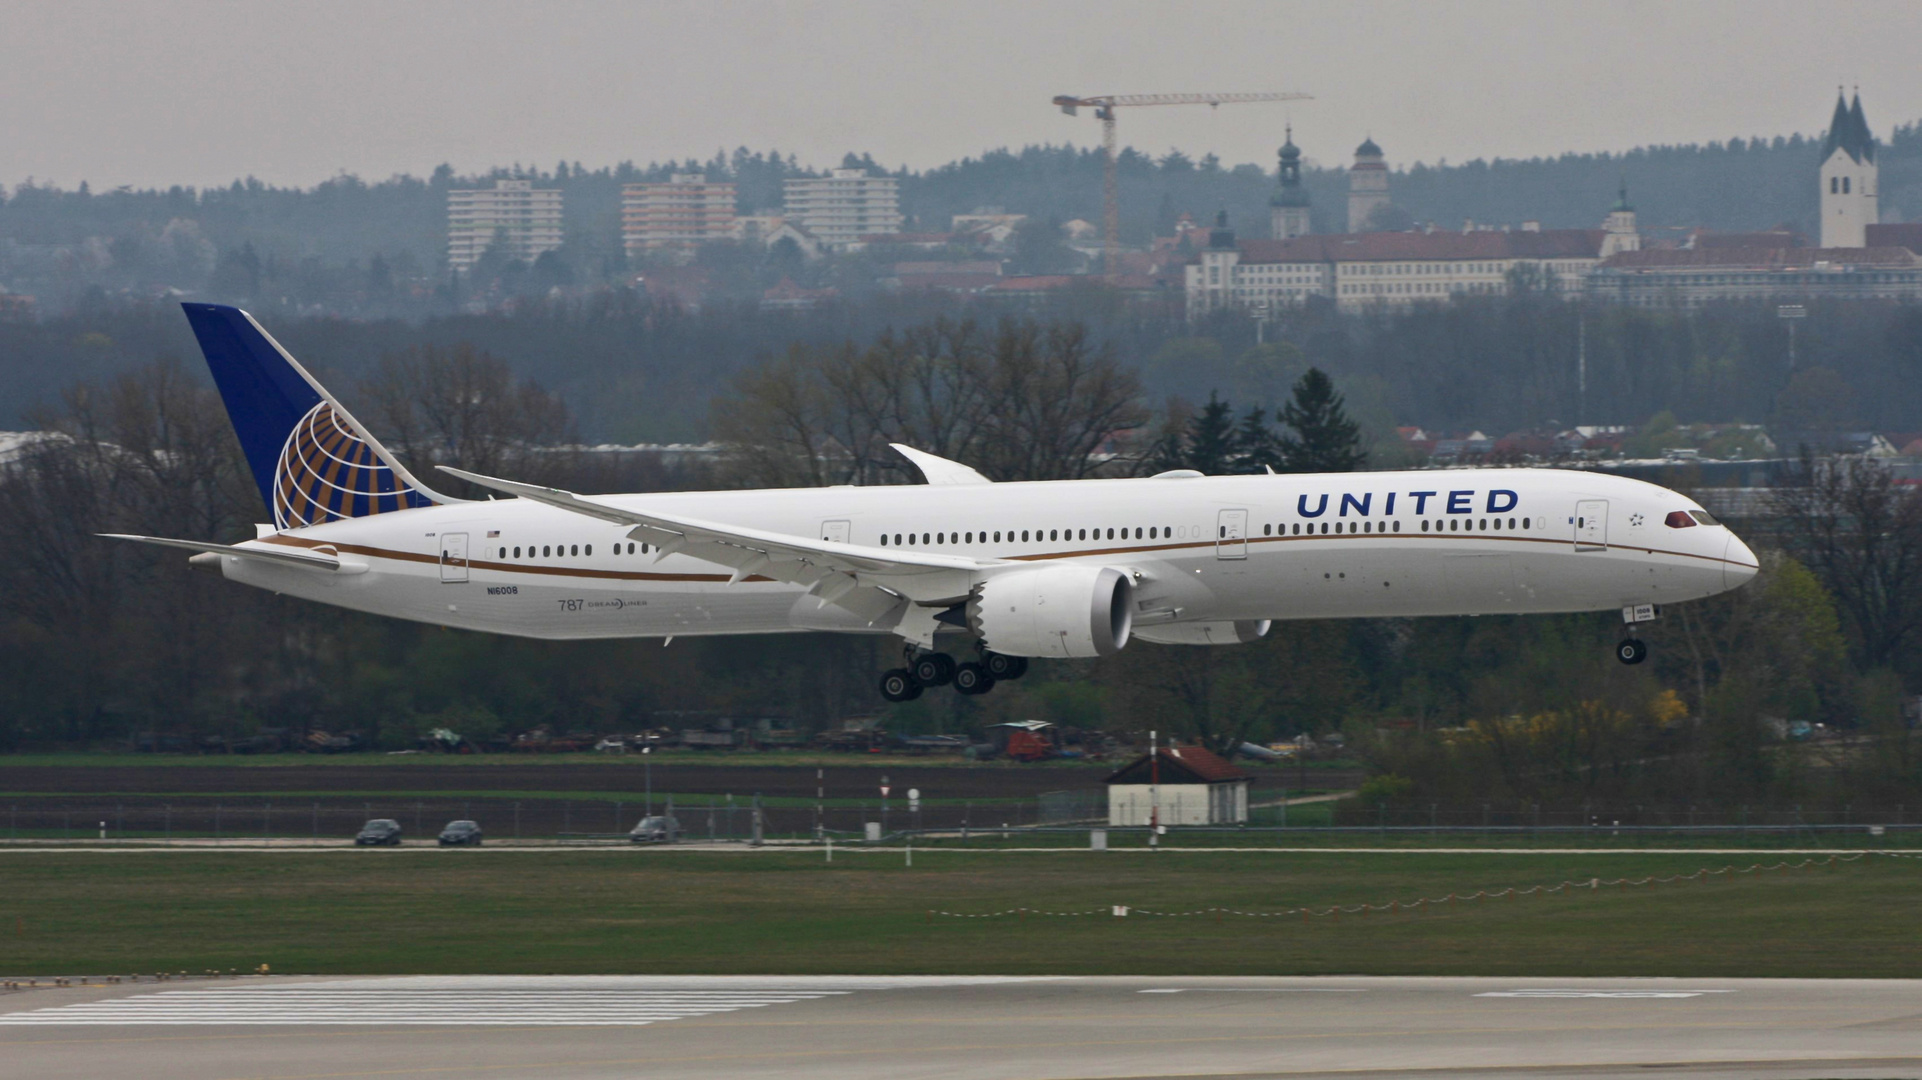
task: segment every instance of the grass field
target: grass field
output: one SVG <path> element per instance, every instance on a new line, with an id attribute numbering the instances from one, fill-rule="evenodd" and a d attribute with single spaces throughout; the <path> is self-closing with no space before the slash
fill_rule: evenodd
<path id="1" fill-rule="evenodd" d="M 1298 905 L 1359 904 L 1577 880 L 1691 873 L 1699 868 L 1777 861 L 1778 856 L 1143 853 L 918 852 L 912 869 L 900 853 L 839 850 L 832 866 L 816 851 L 425 852 L 0 854 L 0 975 L 94 974 L 239 968 L 298 973 L 742 973 L 1367 974 L 1921 977 L 1922 861 L 1873 857 L 1831 868 L 1730 875 L 1696 883 L 1567 892 L 1338 919 L 1195 917 L 929 919 L 929 909 L 974 913 L 1018 907 L 1283 910 Z"/>

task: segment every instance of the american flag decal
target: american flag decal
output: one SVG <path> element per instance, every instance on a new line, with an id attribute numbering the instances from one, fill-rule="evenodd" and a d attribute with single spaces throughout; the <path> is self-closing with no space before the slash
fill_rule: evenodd
<path id="1" fill-rule="evenodd" d="M 362 517 L 402 509 L 432 505 L 432 500 L 404 483 L 374 449 L 338 418 L 332 406 L 323 400 L 305 415 L 285 442 L 276 467 L 273 501 L 276 528 L 284 530 L 345 518 Z"/>

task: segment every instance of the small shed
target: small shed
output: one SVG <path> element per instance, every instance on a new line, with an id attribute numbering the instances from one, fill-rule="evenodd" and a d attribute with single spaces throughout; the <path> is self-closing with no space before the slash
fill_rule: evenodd
<path id="1" fill-rule="evenodd" d="M 1107 777 L 1110 826 L 1146 826 L 1154 818 L 1161 825 L 1227 825 L 1247 822 L 1250 776 L 1209 750 L 1193 746 L 1171 746 L 1139 757 Z"/>

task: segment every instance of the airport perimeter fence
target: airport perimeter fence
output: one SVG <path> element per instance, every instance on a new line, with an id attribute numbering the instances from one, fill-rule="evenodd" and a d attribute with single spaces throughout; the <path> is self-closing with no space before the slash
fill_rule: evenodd
<path id="1" fill-rule="evenodd" d="M 644 817 L 673 814 L 679 841 L 733 842 L 922 837 L 949 839 L 1016 834 L 1078 833 L 1110 827 L 1105 792 L 1062 791 L 1030 799 L 910 803 L 903 799 L 813 802 L 738 797 L 641 796 L 632 800 L 496 799 L 343 799 L 258 801 L 124 798 L 111 801 L 63 797 L 15 801 L 0 809 L 0 842 L 97 841 L 161 842 L 246 841 L 337 843 L 349 841 L 369 819 L 395 819 L 409 842 L 432 841 L 450 820 L 477 820 L 489 841 L 588 843 L 624 840 Z M 1175 831 L 1202 835 L 1232 833 L 1288 837 L 1431 837 L 1443 839 L 1722 837 L 1732 839 L 1852 834 L 1922 839 L 1922 806 L 1687 806 L 1594 803 L 1575 807 L 1514 806 L 1368 805 L 1351 798 L 1310 803 L 1253 805 L 1247 823 L 1179 826 Z M 1111 827 L 1122 835 L 1142 828 Z"/>
<path id="2" fill-rule="evenodd" d="M 250 841 L 341 843 L 350 840 L 371 819 L 392 819 L 400 824 L 406 842 L 433 841 L 446 824 L 457 819 L 479 822 L 486 841 L 587 843 L 621 841 L 647 816 L 674 816 L 680 841 L 749 842 L 756 840 L 862 839 L 873 822 L 884 835 L 919 832 L 1019 830 L 1041 825 L 1040 808 L 1030 800 L 912 805 L 901 799 L 815 804 L 786 799 L 778 806 L 756 798 L 677 799 L 639 796 L 632 800 L 377 799 L 269 800 L 122 799 L 109 801 L 57 797 L 14 802 L 0 808 L 0 842 L 97 841 L 161 842 Z"/>

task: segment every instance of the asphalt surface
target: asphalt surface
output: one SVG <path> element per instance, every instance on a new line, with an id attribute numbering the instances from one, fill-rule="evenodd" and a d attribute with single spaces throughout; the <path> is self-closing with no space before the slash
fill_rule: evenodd
<path id="1" fill-rule="evenodd" d="M 1838 1078 L 1922 1077 L 1922 983 L 1896 981 L 1373 978 L 914 978 L 477 976 L 346 979 L 263 979 L 30 990 L 0 994 L 0 1077 L 79 1076 L 310 1080 L 351 1077 L 752 1078 L 1024 1080 L 1404 1076 Z"/>

